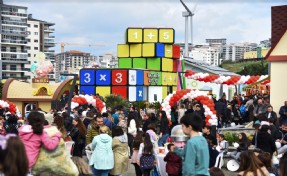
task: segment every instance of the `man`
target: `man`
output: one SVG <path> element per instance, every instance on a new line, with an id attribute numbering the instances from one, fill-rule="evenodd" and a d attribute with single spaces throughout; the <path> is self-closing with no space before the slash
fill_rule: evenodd
<path id="1" fill-rule="evenodd" d="M 211 134 L 211 126 L 204 126 L 203 130 L 202 128 L 203 135 L 206 139 L 210 140 L 213 146 L 216 146 L 217 144 L 217 140 L 215 136 Z"/>
<path id="2" fill-rule="evenodd" d="M 263 103 L 262 97 L 261 99 L 260 97 L 257 101 L 257 104 L 254 108 L 253 113 L 254 117 L 254 121 L 258 120 L 258 115 L 264 113 L 266 113 L 266 108 L 264 104 Z"/>
<path id="3" fill-rule="evenodd" d="M 287 123 L 287 101 L 285 101 L 284 104 L 284 106 L 281 106 L 279 111 L 280 117 L 280 125 L 284 124 L 282 123 Z"/>
<path id="4" fill-rule="evenodd" d="M 102 116 L 97 116 L 95 120 L 92 121 L 89 125 L 87 130 L 86 141 L 86 145 L 90 144 L 95 136 L 99 135 L 100 133 L 99 129 L 101 128 L 99 127 L 105 126 L 104 124 L 104 120 Z M 110 131 L 109 134 L 110 136 Z"/>
<path id="5" fill-rule="evenodd" d="M 287 150 L 287 144 L 286 146 L 287 142 L 287 123 L 283 123 L 281 127 L 281 131 L 280 129 L 276 130 L 275 135 L 274 133 L 274 137 L 276 141 L 276 142 L 280 142 L 281 143 L 281 147 L 278 150 L 278 154 L 281 154 L 286 152 Z"/>
<path id="6" fill-rule="evenodd" d="M 277 120 L 277 116 L 276 112 L 273 111 L 273 107 L 270 105 L 268 106 L 267 107 L 267 112 L 265 114 L 268 120 L 268 122 L 271 117 L 273 119 L 275 124 L 276 124 Z"/>
<path id="7" fill-rule="evenodd" d="M 117 108 L 116 107 L 115 112 L 116 113 L 112 114 L 112 118 L 114 119 L 114 124 L 117 125 L 119 121 L 119 119 L 118 119 L 120 114 L 120 110 L 121 109 Z"/>

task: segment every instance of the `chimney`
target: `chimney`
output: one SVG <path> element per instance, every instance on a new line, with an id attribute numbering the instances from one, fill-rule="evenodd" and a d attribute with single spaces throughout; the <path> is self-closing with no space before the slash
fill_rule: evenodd
<path id="1" fill-rule="evenodd" d="M 273 6 L 271 9 L 272 24 L 271 39 L 271 47 L 275 47 L 274 46 L 279 39 L 281 38 L 282 34 L 286 31 L 287 27 L 287 5 L 283 5 L 285 6 Z"/>

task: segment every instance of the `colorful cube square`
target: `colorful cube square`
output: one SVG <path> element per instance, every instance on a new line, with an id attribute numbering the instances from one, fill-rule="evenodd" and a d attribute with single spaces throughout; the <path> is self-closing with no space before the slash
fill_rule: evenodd
<path id="1" fill-rule="evenodd" d="M 127 99 L 127 87 L 125 86 L 112 86 L 112 94 L 117 95 L 119 95 L 126 99 Z"/>
<path id="2" fill-rule="evenodd" d="M 130 44 L 130 57 L 142 57 L 142 44 Z"/>
<path id="3" fill-rule="evenodd" d="M 156 49 L 155 48 L 156 52 L 155 57 L 164 57 L 164 50 L 165 52 L 164 48 L 165 50 L 164 44 L 160 43 L 156 43 L 156 47 L 155 45 Z"/>
<path id="4" fill-rule="evenodd" d="M 148 58 L 147 61 L 147 69 L 152 70 L 156 70 L 160 71 L 161 69 L 161 58 Z"/>
<path id="5" fill-rule="evenodd" d="M 173 45 L 173 54 L 172 58 L 177 59 L 181 58 L 180 57 L 180 46 L 178 45 Z"/>
<path id="6" fill-rule="evenodd" d="M 155 57 L 155 43 L 143 43 L 142 46 L 142 57 Z"/>
<path id="7" fill-rule="evenodd" d="M 148 85 L 146 86 L 150 85 L 149 80 L 149 72 L 151 71 L 144 71 L 144 85 Z"/>
<path id="8" fill-rule="evenodd" d="M 170 73 L 173 69 L 173 60 L 168 58 L 162 58 L 161 60 L 162 68 L 161 66 L 162 70 L 163 71 L 170 71 Z"/>
<path id="9" fill-rule="evenodd" d="M 132 61 L 132 58 L 118 58 L 118 68 L 131 68 L 133 67 L 132 63 L 133 65 Z"/>
<path id="10" fill-rule="evenodd" d="M 148 98 L 149 102 L 154 102 L 158 101 L 161 102 L 162 100 L 162 87 L 160 86 L 149 86 L 148 89 L 149 95 L 148 93 Z"/>
<path id="11" fill-rule="evenodd" d="M 81 93 L 84 92 L 84 94 L 88 94 L 88 95 L 92 94 L 95 95 L 95 86 L 80 86 L 80 91 Z"/>
<path id="12" fill-rule="evenodd" d="M 174 42 L 174 29 L 170 28 L 160 28 L 159 31 L 159 41 L 160 43 L 164 43 L 173 44 Z"/>
<path id="13" fill-rule="evenodd" d="M 137 75 L 136 70 L 129 70 L 129 75 L 128 73 L 129 81 L 129 85 L 136 85 L 137 81 Z"/>
<path id="14" fill-rule="evenodd" d="M 171 71 L 176 72 L 178 72 L 178 66 L 179 62 L 182 62 L 179 60 L 173 60 L 173 70 Z"/>
<path id="15" fill-rule="evenodd" d="M 97 93 L 103 97 L 105 97 L 111 94 L 111 87 L 109 86 L 97 86 L 96 89 L 96 93 Z"/>
<path id="16" fill-rule="evenodd" d="M 149 72 L 148 76 L 149 80 L 149 84 L 152 85 L 162 85 L 162 72 L 156 72 L 152 71 L 150 72 Z"/>
<path id="17" fill-rule="evenodd" d="M 162 72 L 162 85 L 167 85 L 167 81 L 168 73 L 166 72 Z"/>
<path id="18" fill-rule="evenodd" d="M 97 70 L 96 73 L 96 85 L 110 85 L 111 83 L 111 71 L 109 70 Z"/>
<path id="19" fill-rule="evenodd" d="M 137 96 L 136 86 L 129 86 L 128 88 L 129 94 L 128 92 L 129 98 L 127 99 L 131 102 L 137 101 L 136 100 L 136 94 Z"/>
<path id="20" fill-rule="evenodd" d="M 172 78 L 172 82 L 171 85 L 177 86 L 178 80 L 178 73 L 171 73 Z"/>
<path id="21" fill-rule="evenodd" d="M 168 58 L 172 58 L 173 54 L 173 50 L 172 52 L 173 48 L 173 45 L 167 45 L 166 43 L 165 48 L 165 57 Z"/>
<path id="22" fill-rule="evenodd" d="M 112 70 L 112 85 L 127 85 L 127 70 Z"/>
<path id="23" fill-rule="evenodd" d="M 133 68 L 135 68 L 146 69 L 147 67 L 146 58 L 133 58 L 132 63 L 133 61 Z"/>
<path id="24" fill-rule="evenodd" d="M 136 73 L 136 85 L 143 85 L 144 83 L 144 71 L 140 70 L 137 70 Z"/>
<path id="25" fill-rule="evenodd" d="M 80 84 L 83 85 L 95 85 L 95 70 L 89 69 L 81 69 L 80 72 Z"/>
<path id="26" fill-rule="evenodd" d="M 126 35 L 127 39 L 127 43 L 142 43 L 143 41 L 143 29 L 141 28 L 128 28 L 126 33 L 127 33 Z"/>
<path id="27" fill-rule="evenodd" d="M 144 88 L 143 86 L 136 86 L 136 101 L 140 101 L 147 100 L 143 97 L 145 97 L 145 93 Z"/>
<path id="28" fill-rule="evenodd" d="M 168 89 L 167 86 L 163 86 L 162 89 L 162 96 L 163 98 L 167 97 L 168 93 Z"/>
<path id="29" fill-rule="evenodd" d="M 144 28 L 143 31 L 144 36 L 143 38 L 145 43 L 154 43 L 158 42 L 158 29 L 156 28 Z"/>
<path id="30" fill-rule="evenodd" d="M 117 49 L 117 56 L 120 57 L 129 57 L 129 45 L 127 44 L 118 44 Z"/>

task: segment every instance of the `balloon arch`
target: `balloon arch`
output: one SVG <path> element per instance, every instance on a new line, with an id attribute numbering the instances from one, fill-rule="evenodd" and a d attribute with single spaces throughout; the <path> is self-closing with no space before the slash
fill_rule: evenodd
<path id="1" fill-rule="evenodd" d="M 84 95 L 74 96 L 71 101 L 71 109 L 73 109 L 81 105 L 92 105 L 94 107 L 98 108 L 101 113 L 106 112 L 106 108 L 105 104 L 101 99 L 97 97 L 92 95 L 86 95 L 88 94 Z"/>
<path id="2" fill-rule="evenodd" d="M 19 110 L 15 104 L 7 100 L 0 100 L 0 108 L 9 108 L 9 112 L 14 115 L 14 114 L 20 116 L 21 114 Z"/>
<path id="3" fill-rule="evenodd" d="M 202 104 L 205 111 L 204 114 L 206 118 L 205 119 L 206 124 L 209 125 L 217 125 L 218 123 L 217 117 L 216 115 L 216 111 L 214 108 L 214 103 L 211 96 L 206 92 L 197 90 L 185 89 L 187 90 L 179 90 L 172 93 L 167 96 L 164 100 L 161 106 L 162 106 L 162 110 L 166 112 L 168 118 L 170 119 L 171 117 L 171 108 L 174 104 L 174 103 L 179 101 L 183 99 L 188 99 L 188 98 L 197 100 L 198 101 Z"/>

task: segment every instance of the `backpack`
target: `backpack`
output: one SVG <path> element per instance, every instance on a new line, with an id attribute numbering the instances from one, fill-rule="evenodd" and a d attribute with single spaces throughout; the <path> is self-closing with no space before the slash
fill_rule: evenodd
<path id="1" fill-rule="evenodd" d="M 146 169 L 153 169 L 154 166 L 155 156 L 151 154 L 143 154 L 140 158 L 140 168 L 145 170 Z"/>
<path id="2" fill-rule="evenodd" d="M 246 106 L 242 105 L 241 105 L 239 109 L 241 116 L 244 117 L 246 113 Z"/>

